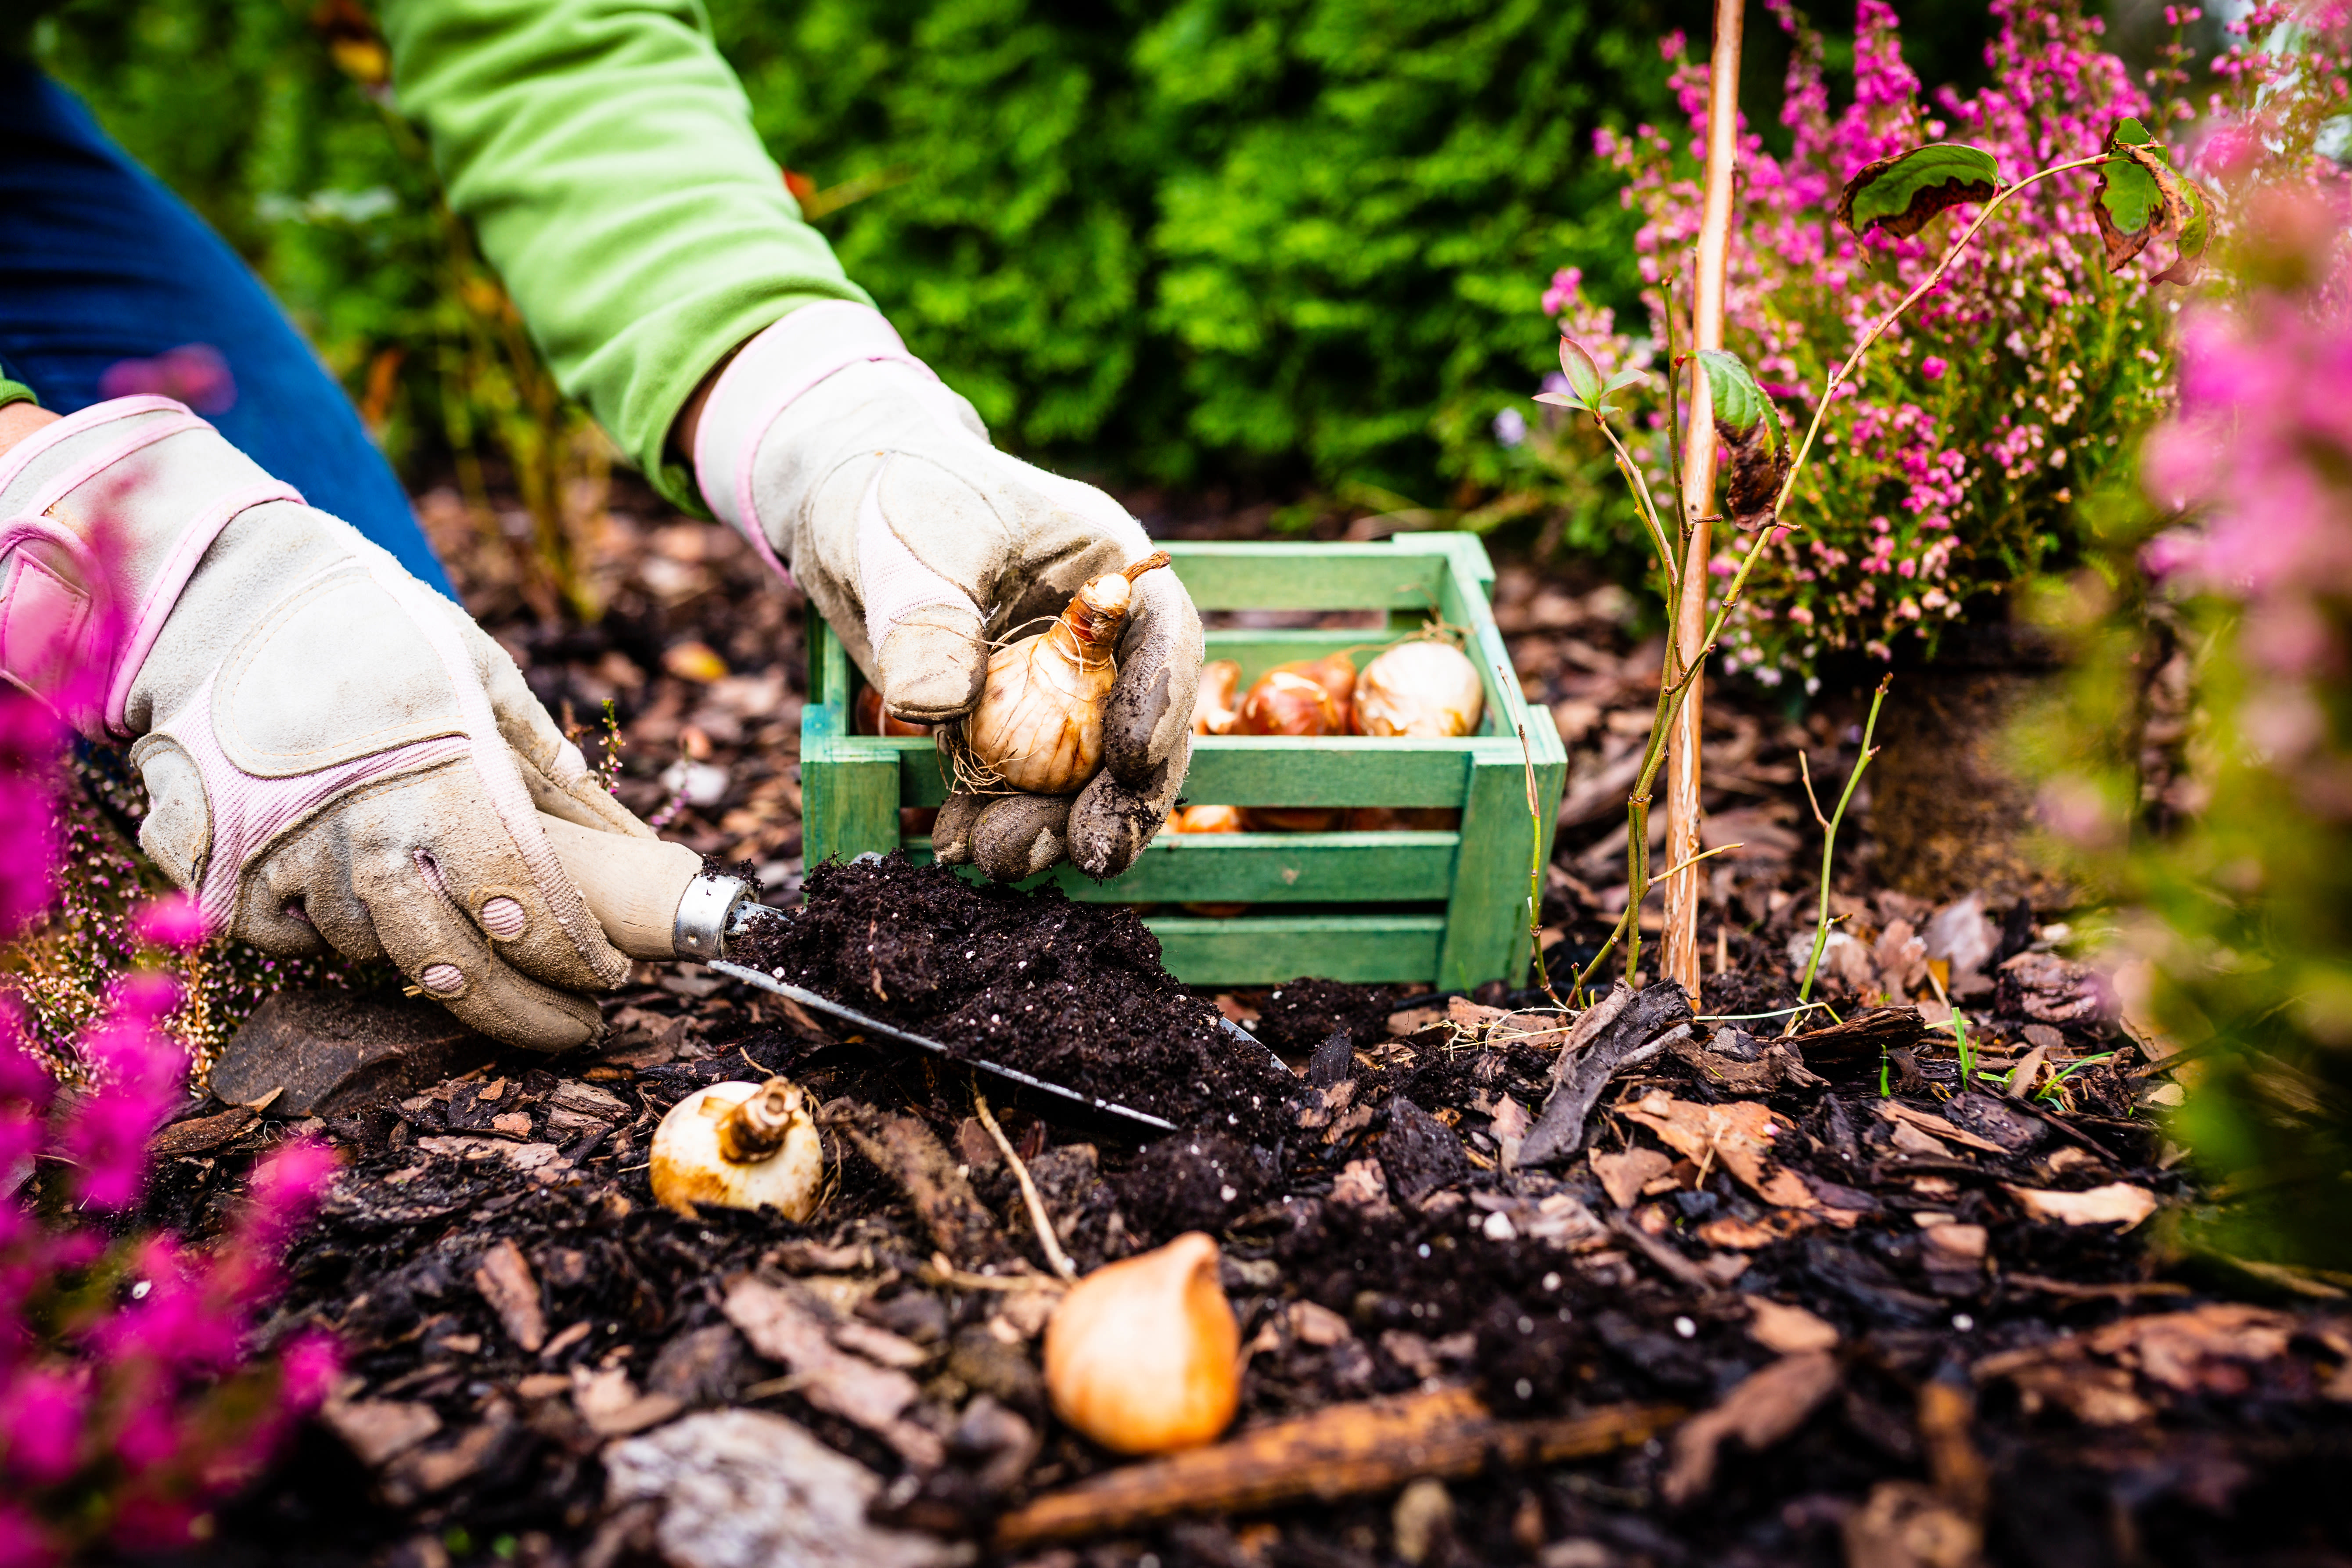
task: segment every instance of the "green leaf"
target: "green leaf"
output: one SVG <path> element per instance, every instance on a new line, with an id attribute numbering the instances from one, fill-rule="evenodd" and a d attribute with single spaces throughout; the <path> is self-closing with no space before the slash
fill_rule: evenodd
<path id="1" fill-rule="evenodd" d="M 1588 352 L 1571 339 L 1563 336 L 1560 341 L 1559 356 L 1564 374 L 1580 407 L 1597 412 L 1605 389 L 1597 363 Z"/>
<path id="2" fill-rule="evenodd" d="M 2100 229 L 2111 271 L 2118 271 L 2160 237 L 2170 237 L 2175 249 L 2172 263 L 2153 275 L 2156 280 L 2188 284 L 2195 279 L 2210 231 L 2206 201 L 2198 188 L 2171 167 L 2165 150 L 2137 120 L 2127 118 L 2119 121 L 2111 132 L 2094 193 L 2093 215 Z"/>
<path id="3" fill-rule="evenodd" d="M 1777 410 L 1740 359 L 1727 352 L 1706 350 L 1695 356 L 1707 378 L 1711 416 L 1727 459 L 1726 508 L 1736 527 L 1748 531 L 1775 522 L 1779 493 L 1791 464 Z"/>
<path id="4" fill-rule="evenodd" d="M 1720 350 L 1702 350 L 1696 356 L 1707 379 L 1713 421 L 1727 439 L 1746 436 L 1770 414 L 1770 404 L 1742 361 L 1735 354 Z"/>
<path id="5" fill-rule="evenodd" d="M 1933 143 L 1867 164 L 1848 182 L 1839 202 L 1838 219 L 1859 237 L 1876 226 L 1899 238 L 1914 235 L 1942 212 L 1963 203 L 1986 200 L 1999 193 L 2002 184 L 1998 164 L 1990 153 L 1965 144 Z"/>

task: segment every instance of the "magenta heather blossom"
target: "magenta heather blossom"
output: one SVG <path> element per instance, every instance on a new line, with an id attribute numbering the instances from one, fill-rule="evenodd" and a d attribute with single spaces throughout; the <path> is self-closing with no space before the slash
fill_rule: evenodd
<path id="1" fill-rule="evenodd" d="M 1774 683 L 1842 647 L 1886 657 L 1897 634 L 1934 630 L 2067 552 L 2081 536 L 2073 504 L 2124 470 L 2136 439 L 2165 409 L 2163 324 L 2139 268 L 2110 276 L 2090 208 L 2091 174 L 2058 175 L 2005 205 L 1941 284 L 1880 342 L 1832 410 L 1788 514 L 1794 524 L 1759 566 L 1727 638 L 1726 665 Z M 1934 140 L 1966 142 L 1992 153 L 2009 180 L 2098 152 L 2116 120 L 2150 113 L 2149 102 L 2072 0 L 1993 0 L 2000 30 L 1987 52 L 1993 84 L 1971 98 L 1943 91 L 1927 100 L 1902 56 L 1896 13 L 1880 0 L 1857 5 L 1852 101 L 1833 112 L 1819 40 L 1780 0 L 1770 8 L 1795 42 L 1780 118 L 1793 138 L 1785 158 L 1743 130 L 1728 272 L 1726 346 L 1743 357 L 1795 433 L 1811 419 L 1829 370 L 1929 271 L 1977 208 L 1969 205 L 1912 238 L 1853 237 L 1832 216 L 1844 182 L 1870 162 Z M 1668 292 L 1677 324 L 1688 321 L 1691 256 L 1700 226 L 1707 67 L 1675 50 L 1670 82 L 1687 123 L 1598 138 L 1598 149 L 1629 175 L 1622 199 L 1644 217 L 1635 240 L 1654 341 L 1665 341 Z M 1608 322 L 1581 319 L 1572 289 L 1559 299 L 1561 328 L 1606 358 Z M 1654 437 L 1643 456 L 1655 484 L 1665 480 L 1666 445 Z M 1744 542 L 1719 537 L 1717 570 Z"/>
<path id="2" fill-rule="evenodd" d="M 108 987 L 97 1017 L 57 1044 L 62 1063 L 37 1047 L 19 997 L 0 995 L 0 1568 L 41 1568 L 111 1550 L 184 1552 L 198 1540 L 207 1509 L 254 1479 L 293 1426 L 325 1398 L 341 1363 L 331 1339 L 301 1331 L 270 1347 L 255 1343 L 255 1323 L 280 1286 L 280 1255 L 294 1231 L 310 1217 L 333 1171 L 332 1153 L 309 1140 L 282 1144 L 255 1165 L 246 1194 L 215 1240 L 195 1247 L 169 1234 L 121 1234 L 96 1222 L 136 1210 L 149 1174 L 148 1141 L 185 1094 L 188 1051 L 164 1028 L 183 994 L 171 975 L 132 971 Z M 66 731 L 48 711 L 14 688 L 0 687 L 0 938 L 17 937 L 60 891 L 55 764 Z M 136 923 L 142 940 L 177 950 L 202 941 L 202 924 L 178 898 L 152 904 Z M 79 1078 L 78 1093 L 59 1108 L 56 1071 Z M 66 692 L 67 706 L 90 697 L 84 679 Z M 72 874 L 84 879 L 92 860 L 81 858 Z"/>

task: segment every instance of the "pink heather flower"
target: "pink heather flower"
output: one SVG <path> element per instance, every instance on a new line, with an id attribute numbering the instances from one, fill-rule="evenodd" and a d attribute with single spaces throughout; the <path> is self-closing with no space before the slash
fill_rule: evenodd
<path id="1" fill-rule="evenodd" d="M 327 1192 L 340 1162 L 333 1150 L 319 1140 L 299 1137 L 280 1145 L 253 1166 L 236 1227 L 239 1245 L 263 1256 L 275 1257 L 293 1233 L 310 1217 Z"/>
<path id="2" fill-rule="evenodd" d="M 326 1400 L 343 1367 L 342 1350 L 330 1333 L 315 1330 L 301 1333 L 284 1348 L 280 1354 L 280 1404 L 293 1415 L 306 1415 Z"/>
<path id="3" fill-rule="evenodd" d="M 204 415 L 225 414 L 236 403 L 236 392 L 230 368 L 219 351 L 208 344 L 197 343 L 173 349 L 151 359 L 127 359 L 112 364 L 100 375 L 100 393 L 104 399 L 143 395 L 168 396 Z"/>
<path id="4" fill-rule="evenodd" d="M 194 899 L 185 892 L 172 892 L 150 901 L 138 914 L 135 930 L 142 942 L 185 952 L 202 945 L 208 936 L 205 918 Z"/>
<path id="5" fill-rule="evenodd" d="M 1940 355 L 1930 354 L 1924 357 L 1919 363 L 1919 372 L 1924 379 L 1933 382 L 1941 380 L 1948 368 L 1948 362 Z"/>
<path id="6" fill-rule="evenodd" d="M 76 1468 L 81 1427 L 88 1402 L 86 1380 L 54 1367 L 18 1368 L 13 1370 L 9 1385 L 0 1393 L 0 1445 L 5 1445 L 7 1471 L 19 1481 L 32 1487 L 52 1487 L 67 1479 Z"/>
<path id="7" fill-rule="evenodd" d="M 0 1568 L 44 1568 L 61 1560 L 62 1555 L 53 1537 L 31 1513 L 16 1504 L 0 1499 Z"/>
<path id="8" fill-rule="evenodd" d="M 1557 316 L 1575 299 L 1580 290 L 1582 277 L 1581 268 L 1569 267 L 1557 269 L 1542 298 L 1541 310 L 1546 316 Z"/>

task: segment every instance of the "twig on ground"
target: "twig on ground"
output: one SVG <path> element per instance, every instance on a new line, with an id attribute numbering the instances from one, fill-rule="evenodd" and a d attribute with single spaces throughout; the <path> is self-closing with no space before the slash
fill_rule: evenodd
<path id="1" fill-rule="evenodd" d="M 1056 1237 L 1050 1216 L 1028 1171 L 993 1116 L 985 1099 L 975 1084 L 973 1097 L 977 1116 L 1003 1154 L 1016 1179 L 1027 1210 L 1050 1265 L 1063 1279 L 1074 1281 L 1079 1277 L 1077 1271 Z"/>

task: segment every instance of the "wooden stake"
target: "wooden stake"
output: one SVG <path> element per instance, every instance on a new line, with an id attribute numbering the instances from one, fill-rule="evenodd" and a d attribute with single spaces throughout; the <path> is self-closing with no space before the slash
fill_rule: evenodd
<path id="1" fill-rule="evenodd" d="M 1737 102 L 1743 23 L 1743 0 L 1717 0 L 1711 67 L 1706 201 L 1696 258 L 1692 351 L 1722 348 L 1725 288 L 1737 138 Z M 1695 682 L 1681 704 L 1669 742 L 1666 862 L 1684 868 L 1666 879 L 1661 973 L 1697 997 L 1702 978 L 1697 933 L 1700 873 L 1691 860 L 1700 848 L 1702 679 Z M 1717 449 L 1707 381 L 1694 367 L 1683 479 L 1684 561 L 1669 679 L 1699 658 L 1705 648 Z"/>

